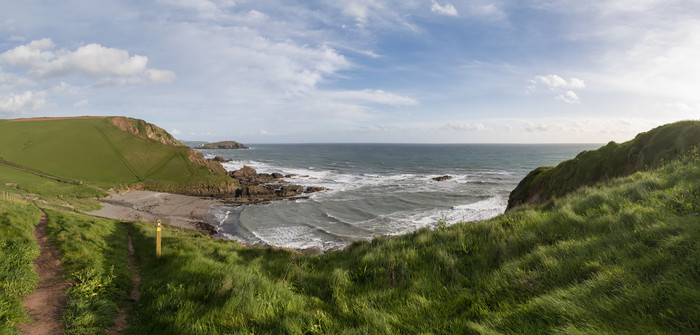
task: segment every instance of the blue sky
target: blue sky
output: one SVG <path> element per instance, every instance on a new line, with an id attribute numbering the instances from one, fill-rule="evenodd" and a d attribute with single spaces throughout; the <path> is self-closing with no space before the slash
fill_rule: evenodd
<path id="1" fill-rule="evenodd" d="M 0 1 L 0 118 L 88 115 L 126 115 L 158 124 L 181 139 L 210 141 L 232 139 L 246 143 L 333 142 L 435 142 L 439 143 L 592 142 L 623 141 L 661 124 L 700 116 L 700 2 L 692 0 L 583 1 L 561 0 L 476 0 L 468 1 L 444 0 L 246 1 L 242 0 L 66 1 Z"/>

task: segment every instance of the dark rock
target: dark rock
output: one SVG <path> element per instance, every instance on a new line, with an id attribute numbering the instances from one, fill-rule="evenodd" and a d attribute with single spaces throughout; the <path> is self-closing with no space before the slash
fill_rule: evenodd
<path id="1" fill-rule="evenodd" d="M 227 162 L 231 160 L 226 160 L 221 156 L 215 156 L 212 160 L 216 162 Z"/>
<path id="2" fill-rule="evenodd" d="M 257 174 L 256 170 L 249 166 L 245 165 L 244 166 L 244 167 L 240 169 L 233 172 L 232 175 L 233 178 L 237 179 L 242 182 L 249 183 L 254 180 L 257 179 Z"/>
<path id="3" fill-rule="evenodd" d="M 307 187 L 304 193 L 311 193 L 318 192 L 326 190 L 326 188 L 322 187 L 310 186 L 312 187 Z"/>
<path id="4" fill-rule="evenodd" d="M 453 177 L 449 175 L 445 175 L 445 176 L 436 177 L 432 178 L 434 180 L 439 182 L 449 180 L 453 178 Z"/>
<path id="5" fill-rule="evenodd" d="M 291 178 L 296 177 L 298 176 L 295 174 L 288 174 L 283 177 L 287 178 Z"/>
<path id="6" fill-rule="evenodd" d="M 245 166 L 240 169 L 226 174 L 239 181 L 236 189 L 231 191 L 227 201 L 234 203 L 244 204 L 267 203 L 271 201 L 286 199 L 294 200 L 304 198 L 299 196 L 306 190 L 302 185 L 289 185 L 284 181 L 279 179 L 284 178 L 283 174 L 277 173 L 270 174 L 264 173 L 258 173 L 251 167 Z M 306 189 L 307 193 L 316 192 L 324 190 L 322 187 L 310 187 Z"/>
<path id="7" fill-rule="evenodd" d="M 292 197 L 298 195 L 302 193 L 304 189 L 303 186 L 297 185 L 287 185 L 280 187 L 280 189 L 276 191 L 276 194 L 281 197 Z"/>

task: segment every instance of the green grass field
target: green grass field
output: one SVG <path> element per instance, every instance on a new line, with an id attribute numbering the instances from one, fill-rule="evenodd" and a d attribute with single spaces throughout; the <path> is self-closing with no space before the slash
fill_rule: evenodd
<path id="1" fill-rule="evenodd" d="M 148 188 L 172 191 L 184 190 L 191 185 L 210 185 L 214 187 L 225 187 L 232 179 L 222 175 L 212 174 L 206 167 L 193 163 L 188 159 L 189 149 L 184 146 L 165 145 L 159 142 L 121 130 L 111 124 L 110 118 L 95 118 L 57 120 L 13 121 L 0 121 L 0 157 L 10 162 L 54 176 L 109 188 L 115 186 L 141 184 Z"/>
<path id="2" fill-rule="evenodd" d="M 0 165 L 0 191 L 2 191 L 20 194 L 26 197 L 36 198 L 49 204 L 59 206 L 71 207 L 81 211 L 87 211 L 99 209 L 100 205 L 98 201 L 91 198 L 103 197 L 107 196 L 107 193 L 97 188 L 86 185 L 78 185 L 60 182 L 52 179 L 43 178 L 33 174 L 25 172 L 2 165 Z M 16 188 L 6 185 L 17 185 Z"/>
<path id="3" fill-rule="evenodd" d="M 28 317 L 21 303 L 24 299 L 23 295 L 30 293 L 34 290 L 39 278 L 34 271 L 32 261 L 39 255 L 39 248 L 34 238 L 33 231 L 41 216 L 39 209 L 31 204 L 22 204 L 12 201 L 6 201 L 0 200 L 0 334 L 19 334 L 16 325 L 28 321 Z"/>

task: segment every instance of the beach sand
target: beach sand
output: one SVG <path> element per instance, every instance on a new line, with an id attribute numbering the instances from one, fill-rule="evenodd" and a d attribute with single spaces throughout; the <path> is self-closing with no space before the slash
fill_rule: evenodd
<path id="1" fill-rule="evenodd" d="M 207 215 L 212 206 L 224 204 L 220 200 L 174 194 L 148 191 L 130 191 L 122 193 L 115 193 L 102 200 L 103 209 L 87 213 L 96 216 L 131 221 L 155 222 L 159 218 L 163 224 L 182 228 L 198 230 L 212 234 L 216 232 L 215 227 L 207 222 Z"/>

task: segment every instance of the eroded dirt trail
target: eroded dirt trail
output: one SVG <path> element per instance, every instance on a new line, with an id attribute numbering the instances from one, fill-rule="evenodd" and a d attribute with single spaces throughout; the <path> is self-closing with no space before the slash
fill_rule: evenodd
<path id="1" fill-rule="evenodd" d="M 60 324 L 60 320 L 63 313 L 67 298 L 66 297 L 64 291 L 71 285 L 67 282 L 62 280 L 60 271 L 61 261 L 60 253 L 50 242 L 46 233 L 47 219 L 46 214 L 42 212 L 42 216 L 39 223 L 34 230 L 34 235 L 40 248 L 40 254 L 38 258 L 34 260 L 34 267 L 36 272 L 41 278 L 35 291 L 27 297 L 27 300 L 22 304 L 33 321 L 20 327 L 22 334 L 63 334 L 63 330 Z"/>
<path id="2" fill-rule="evenodd" d="M 138 301 L 139 295 L 139 290 L 141 279 L 134 258 L 134 248 L 131 236 L 128 232 L 128 249 L 129 253 L 128 268 L 133 286 L 129 296 L 131 302 L 119 310 L 119 315 L 114 320 L 114 326 L 108 330 L 108 334 L 117 334 L 126 329 L 127 325 L 126 319 L 133 305 Z"/>

